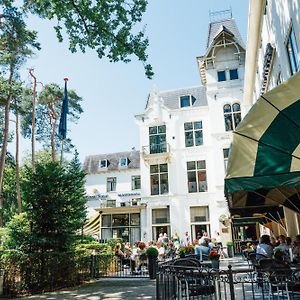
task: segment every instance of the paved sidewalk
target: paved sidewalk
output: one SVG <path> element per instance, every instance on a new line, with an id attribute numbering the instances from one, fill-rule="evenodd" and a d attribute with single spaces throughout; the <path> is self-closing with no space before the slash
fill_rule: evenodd
<path id="1" fill-rule="evenodd" d="M 102 279 L 82 285 L 78 287 L 62 290 L 50 293 L 35 295 L 27 297 L 17 298 L 18 300 L 23 299 L 28 299 L 35 300 L 42 299 L 55 300 L 57 299 L 62 300 L 81 299 L 94 300 L 105 299 L 120 300 L 126 299 L 130 300 L 139 299 L 155 299 L 155 289 L 156 281 L 154 280 L 139 278 L 130 279 L 124 278 L 120 279 L 110 278 L 102 278 Z"/>

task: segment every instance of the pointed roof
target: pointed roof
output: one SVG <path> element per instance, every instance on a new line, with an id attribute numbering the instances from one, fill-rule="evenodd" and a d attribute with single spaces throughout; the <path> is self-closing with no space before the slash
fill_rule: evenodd
<path id="1" fill-rule="evenodd" d="M 231 19 L 222 20 L 220 21 L 212 22 L 209 24 L 208 37 L 207 44 L 207 48 L 211 45 L 215 38 L 223 31 L 233 36 L 240 45 L 244 48 L 245 48 L 243 41 L 237 26 L 235 20 L 231 18 Z"/>

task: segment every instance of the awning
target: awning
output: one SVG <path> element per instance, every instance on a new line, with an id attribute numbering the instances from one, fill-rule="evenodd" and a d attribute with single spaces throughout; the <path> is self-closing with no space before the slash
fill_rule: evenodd
<path id="1" fill-rule="evenodd" d="M 96 215 L 91 217 L 90 219 L 86 221 L 83 227 L 83 232 L 81 232 L 85 235 L 99 235 L 100 225 L 100 215 L 98 212 Z"/>
<path id="2" fill-rule="evenodd" d="M 228 166 L 225 181 L 225 189 L 229 203 L 230 208 L 256 206 L 272 206 L 281 204 L 295 211 L 300 212 L 300 96 L 300 74 L 298 73 L 287 81 L 260 97 L 233 133 L 233 139 L 230 152 Z"/>
<path id="3" fill-rule="evenodd" d="M 270 207 L 262 206 L 260 207 L 235 208 L 231 208 L 230 211 L 232 216 L 232 220 L 233 226 L 237 226 L 241 224 L 259 223 L 265 225 L 272 222 L 274 223 L 278 223 L 281 227 L 285 228 L 284 214 L 284 210 L 282 206 L 272 206 Z"/>

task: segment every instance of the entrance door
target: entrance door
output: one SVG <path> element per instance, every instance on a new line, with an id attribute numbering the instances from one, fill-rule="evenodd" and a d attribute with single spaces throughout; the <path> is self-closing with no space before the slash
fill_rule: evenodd
<path id="1" fill-rule="evenodd" d="M 162 233 L 162 234 L 167 233 L 169 238 L 170 236 L 170 226 L 153 226 L 153 230 L 152 237 L 153 235 L 153 240 L 158 240 L 159 234 Z"/>
<path id="2" fill-rule="evenodd" d="M 202 237 L 203 233 L 203 232 L 207 232 L 210 237 L 210 226 L 207 224 L 194 224 L 196 225 L 191 225 L 191 236 L 192 240 L 198 239 Z"/>

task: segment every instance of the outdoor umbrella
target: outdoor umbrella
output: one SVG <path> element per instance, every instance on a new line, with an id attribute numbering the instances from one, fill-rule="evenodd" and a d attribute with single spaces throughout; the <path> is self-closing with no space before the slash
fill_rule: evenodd
<path id="1" fill-rule="evenodd" d="M 287 81 L 260 97 L 233 133 L 233 139 L 230 152 L 228 166 L 225 181 L 225 189 L 229 203 L 230 208 L 241 207 L 251 207 L 272 206 L 281 204 L 297 212 L 300 212 L 300 98 L 300 73 L 299 72 Z"/>

